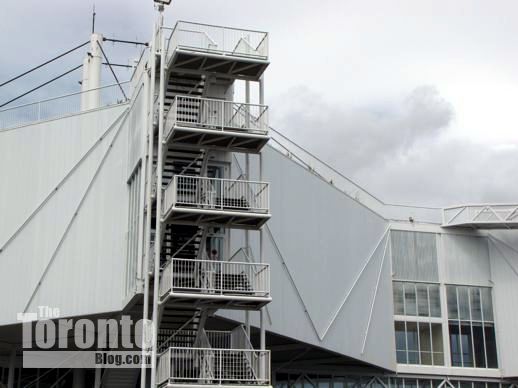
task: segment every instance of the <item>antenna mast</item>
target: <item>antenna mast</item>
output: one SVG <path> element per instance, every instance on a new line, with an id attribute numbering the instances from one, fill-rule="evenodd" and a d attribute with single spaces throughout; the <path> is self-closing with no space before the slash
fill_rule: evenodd
<path id="1" fill-rule="evenodd" d="M 95 32 L 95 19 L 96 15 L 95 8 L 95 3 L 93 4 L 92 21 L 92 34 L 96 33 Z"/>

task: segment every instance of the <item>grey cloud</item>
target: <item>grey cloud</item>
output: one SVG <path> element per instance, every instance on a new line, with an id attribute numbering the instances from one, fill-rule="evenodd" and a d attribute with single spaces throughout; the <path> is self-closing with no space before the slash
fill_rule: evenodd
<path id="1" fill-rule="evenodd" d="M 369 170 L 363 170 L 354 174 L 352 177 L 388 202 L 438 206 L 454 205 L 462 203 L 479 202 L 491 202 L 495 203 L 508 202 L 515 203 L 518 190 L 518 182 L 512 178 L 518 165 L 518 149 L 510 147 L 496 148 L 462 139 L 451 139 L 444 137 L 422 143 L 403 156 L 396 156 L 386 163 Z"/>
<path id="2" fill-rule="evenodd" d="M 315 93 L 303 87 L 287 92 L 291 105 L 285 109 L 280 101 L 273 106 L 284 109 L 273 118 L 275 124 L 288 135 L 308 146 L 328 162 L 338 164 L 349 174 L 361 169 L 382 163 L 392 156 L 406 153 L 417 143 L 438 135 L 446 128 L 453 118 L 453 110 L 450 104 L 443 100 L 435 89 L 429 86 L 417 87 L 408 97 L 396 104 L 380 107 L 357 109 L 350 109 L 326 103 Z"/>
<path id="3" fill-rule="evenodd" d="M 277 128 L 327 161 L 387 202 L 439 206 L 468 202 L 498 202 L 515 201 L 515 195 L 518 190 L 518 181 L 510 179 L 518 163 L 517 147 L 508 145 L 493 147 L 464 139 L 453 138 L 447 129 L 454 118 L 454 110 L 451 104 L 444 100 L 435 88 L 426 85 L 417 88 L 401 101 L 381 108 L 346 109 L 323 102 L 317 95 L 305 88 L 290 91 L 292 104 L 274 117 Z M 275 107 L 283 107 L 278 102 Z"/>

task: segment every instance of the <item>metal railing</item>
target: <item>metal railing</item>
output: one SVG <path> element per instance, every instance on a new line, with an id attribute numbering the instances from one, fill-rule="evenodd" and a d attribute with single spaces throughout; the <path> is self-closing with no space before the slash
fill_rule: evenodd
<path id="1" fill-rule="evenodd" d="M 173 180 L 167 186 L 164 193 L 164 205 L 163 212 L 166 213 L 172 208 L 182 207 L 180 208 L 191 207 L 203 209 L 229 211 L 238 211 L 254 213 L 267 213 L 269 210 L 269 184 L 264 182 L 190 176 L 175 175 Z"/>
<path id="2" fill-rule="evenodd" d="M 233 331 L 203 330 L 203 336 L 206 341 L 204 344 L 201 340 L 195 341 L 198 334 L 197 330 L 192 330 L 184 329 L 173 332 L 175 333 L 159 343 L 159 349 L 164 350 L 170 347 L 206 347 L 221 349 L 229 349 L 237 347 L 232 345 L 233 343 Z"/>
<path id="3" fill-rule="evenodd" d="M 221 131 L 242 131 L 257 134 L 267 135 L 269 129 L 268 122 L 268 106 L 256 104 L 237 103 L 232 101 L 228 101 L 188 96 L 175 96 L 174 100 L 167 116 L 167 126 L 168 130 L 164 135 L 164 139 L 168 138 L 174 126 L 191 127 Z"/>
<path id="4" fill-rule="evenodd" d="M 304 168 L 357 202 L 366 206 L 387 219 L 408 221 L 409 216 L 424 222 L 437 223 L 441 223 L 441 208 L 437 207 L 387 203 L 374 196 L 365 189 L 325 162 L 274 128 L 270 127 L 270 138 L 269 145 L 276 150 Z"/>
<path id="5" fill-rule="evenodd" d="M 200 260 L 173 258 L 164 268 L 160 284 L 160 296 L 164 297 L 172 291 L 176 293 L 190 293 L 214 295 L 235 295 L 249 297 L 270 297 L 270 271 L 269 264 L 250 263 L 207 260 Z"/>
<path id="6" fill-rule="evenodd" d="M 250 350 L 199 348 L 189 348 L 171 347 L 158 356 L 157 383 L 162 384 L 166 382 L 172 385 L 176 384 L 217 385 L 241 385 L 245 384 L 270 385 L 270 351 Z"/>
<path id="7" fill-rule="evenodd" d="M 179 21 L 172 31 L 167 41 L 167 60 L 171 57 L 176 49 L 211 53 L 247 57 L 251 57 L 264 60 L 268 59 L 268 33 L 264 32 L 211 25 L 181 21 Z"/>
<path id="8" fill-rule="evenodd" d="M 451 207 L 443 209 L 443 226 L 450 226 L 468 224 L 479 224 L 483 225 L 498 224 L 518 224 L 518 204 L 478 204 L 474 205 L 463 205 Z"/>
<path id="9" fill-rule="evenodd" d="M 60 118 L 72 114 L 81 112 L 81 102 L 83 93 L 91 93 L 94 91 L 100 91 L 100 103 L 99 108 L 122 103 L 126 101 L 121 92 L 119 84 L 112 84 L 97 89 L 93 89 L 85 92 L 74 93 L 17 106 L 0 110 L 0 129 L 5 129 L 12 128 L 28 124 L 28 123 Z M 120 84 L 125 90 L 128 95 L 129 81 Z"/>

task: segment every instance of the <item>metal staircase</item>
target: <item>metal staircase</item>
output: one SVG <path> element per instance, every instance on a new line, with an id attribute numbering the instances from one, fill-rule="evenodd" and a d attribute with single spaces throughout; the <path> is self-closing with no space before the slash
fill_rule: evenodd
<path id="1" fill-rule="evenodd" d="M 165 66 L 156 112 L 156 116 L 160 118 L 158 130 L 152 130 L 159 147 L 152 156 L 154 171 L 150 181 L 153 188 L 149 209 L 156 211 L 150 231 L 151 242 L 159 245 L 160 258 L 154 258 L 154 245 L 149 256 L 161 267 L 150 280 L 158 290 L 158 295 L 152 292 L 158 307 L 156 354 L 156 374 L 151 376 L 158 386 L 184 387 L 191 385 L 243 386 L 248 385 L 269 385 L 269 351 L 254 350 L 242 327 L 231 332 L 206 331 L 207 319 L 218 309 L 258 310 L 271 301 L 269 265 L 263 263 L 235 261 L 229 252 L 221 251 L 213 254 L 208 243 L 209 229 L 223 231 L 227 228 L 258 230 L 269 218 L 269 183 L 227 178 L 219 166 L 231 160 L 230 152 L 259 153 L 268 140 L 268 107 L 261 104 L 239 103 L 232 101 L 233 83 L 237 79 L 257 82 L 268 65 L 268 39 L 265 33 L 179 22 L 167 39 L 167 48 L 160 54 L 163 61 L 158 68 Z"/>
<path id="2" fill-rule="evenodd" d="M 104 371 L 101 383 L 101 387 L 112 388 L 125 388 L 136 387 L 139 376 L 141 372 L 140 369 L 134 368 L 111 368 Z"/>

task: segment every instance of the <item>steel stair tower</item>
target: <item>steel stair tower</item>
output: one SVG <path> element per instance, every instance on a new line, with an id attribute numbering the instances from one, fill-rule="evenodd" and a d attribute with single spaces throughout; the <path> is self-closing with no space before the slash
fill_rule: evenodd
<path id="1" fill-rule="evenodd" d="M 152 367 L 148 372 L 142 369 L 141 386 L 147 386 L 146 373 L 150 373 L 151 386 L 187 388 L 191 386 L 270 386 L 270 353 L 265 349 L 264 306 L 271 301 L 269 266 L 262 261 L 262 226 L 270 219 L 269 184 L 261 181 L 262 173 L 261 150 L 268 141 L 268 108 L 264 103 L 263 74 L 268 65 L 268 33 L 184 22 L 178 22 L 173 29 L 157 28 L 152 42 L 150 68 L 150 109 L 154 118 L 148 132 L 146 224 L 145 237 L 145 261 L 148 265 L 144 305 L 144 319 L 151 319 L 153 328 Z M 253 348 L 247 331 L 241 325 L 226 333 L 206 329 L 207 321 L 220 309 L 229 309 L 260 312 L 260 349 Z M 230 250 L 229 233 L 231 229 L 244 229 L 248 240 L 248 233 L 259 233 L 261 244 L 256 260 L 248 255 L 240 262 Z M 249 167 L 250 158 L 258 158 L 257 179 L 252 181 L 249 169 L 235 180 L 231 176 L 233 153 L 243 154 Z M 237 81 L 246 83 L 246 102 L 234 102 L 234 87 Z M 252 82 L 258 83 L 259 104 L 250 103 L 250 86 Z M 245 251 L 252 252 L 247 245 Z"/>

